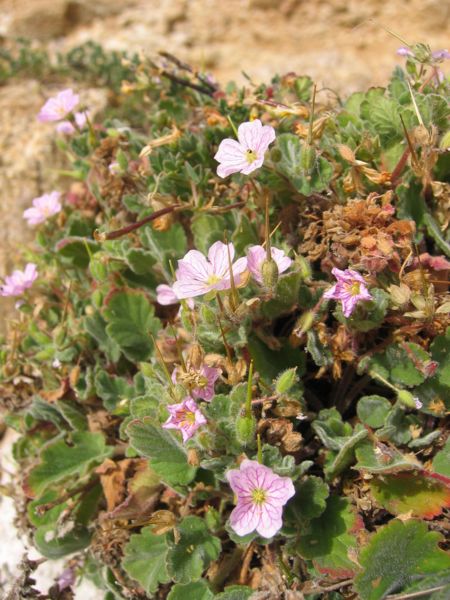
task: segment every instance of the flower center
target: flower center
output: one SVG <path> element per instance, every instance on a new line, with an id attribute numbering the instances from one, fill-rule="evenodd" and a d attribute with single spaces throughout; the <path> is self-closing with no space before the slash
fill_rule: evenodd
<path id="1" fill-rule="evenodd" d="M 258 505 L 262 505 L 266 500 L 266 491 L 260 488 L 255 488 L 252 492 L 252 499 L 254 503 Z"/>
<path id="2" fill-rule="evenodd" d="M 189 426 L 195 423 L 195 413 L 191 411 L 184 410 L 180 410 L 182 411 L 177 412 L 177 419 L 179 420 L 180 424 L 181 427 L 185 426 Z"/>
<path id="3" fill-rule="evenodd" d="M 247 149 L 246 152 L 246 159 L 249 164 L 251 164 L 257 159 L 257 155 L 255 151 L 250 149 Z"/>
<path id="4" fill-rule="evenodd" d="M 221 281 L 221 278 L 215 274 L 212 274 L 207 278 L 206 283 L 209 285 L 214 285 Z"/>
<path id="5" fill-rule="evenodd" d="M 346 286 L 348 291 L 354 296 L 359 295 L 360 293 L 360 289 L 361 285 L 359 282 L 355 281 Z"/>

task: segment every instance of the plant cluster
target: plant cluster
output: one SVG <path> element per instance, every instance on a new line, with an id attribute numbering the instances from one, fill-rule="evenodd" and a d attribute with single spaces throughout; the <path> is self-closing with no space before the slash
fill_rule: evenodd
<path id="1" fill-rule="evenodd" d="M 17 297 L 16 314 L 0 353 L 2 397 L 6 423 L 20 434 L 13 453 L 20 466 L 20 491 L 14 491 L 35 547 L 48 559 L 67 557 L 67 568 L 47 597 L 68 599 L 76 578 L 90 577 L 109 600 L 148 598 L 189 599 L 359 598 L 374 600 L 421 592 L 434 599 L 449 597 L 450 557 L 444 536 L 450 525 L 450 446 L 445 427 L 450 405 L 450 345 L 448 275 L 450 269 L 448 84 L 438 66 L 446 57 L 418 44 L 409 49 L 405 70 L 397 68 L 386 88 L 372 88 L 343 99 L 315 86 L 310 78 L 289 73 L 268 84 L 220 87 L 212 78 L 166 54 L 157 62 L 122 59 L 128 78 L 112 88 L 111 107 L 94 118 L 83 104 L 83 90 L 64 90 L 48 100 L 39 114 L 40 126 L 55 127 L 58 147 L 67 157 L 67 184 L 34 200 L 23 216 L 36 230 L 36 249 L 24 251 L 25 266 L 5 278 L 0 294 Z M 29 573 L 18 582 L 32 595 Z"/>

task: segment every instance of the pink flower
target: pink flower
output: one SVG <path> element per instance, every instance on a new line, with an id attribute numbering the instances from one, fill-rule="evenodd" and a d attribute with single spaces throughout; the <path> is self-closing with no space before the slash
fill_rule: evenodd
<path id="1" fill-rule="evenodd" d="M 66 120 L 57 124 L 56 129 L 57 132 L 66 135 L 73 135 L 77 130 L 70 120 Z M 81 130 L 85 127 L 87 120 L 87 116 L 88 116 L 86 112 L 76 112 L 74 115 L 75 122 L 79 130 Z"/>
<path id="2" fill-rule="evenodd" d="M 358 302 L 362 300 L 371 300 L 372 297 L 367 288 L 364 278 L 356 271 L 349 269 L 343 271 L 337 268 L 333 268 L 332 271 L 338 282 L 329 290 L 323 294 L 323 298 L 340 300 L 342 304 L 343 313 L 345 317 L 349 317 L 354 310 Z"/>
<path id="3" fill-rule="evenodd" d="M 178 263 L 178 268 L 176 272 L 176 280 L 173 286 L 173 290 L 179 299 L 190 298 L 208 293 L 213 290 L 222 290 L 231 288 L 231 282 L 229 268 L 229 261 L 233 262 L 235 251 L 233 244 L 228 244 L 229 256 L 226 244 L 219 241 L 210 246 L 207 259 L 200 251 L 190 250 Z M 241 274 L 247 269 L 247 260 L 245 257 L 237 260 L 232 266 L 233 277 L 237 286 L 241 282 Z"/>
<path id="4" fill-rule="evenodd" d="M 61 204 L 59 200 L 60 196 L 60 192 L 54 191 L 36 198 L 32 202 L 32 207 L 25 210 L 22 216 L 28 221 L 28 225 L 33 226 L 43 223 L 49 218 L 60 212 L 62 208 Z"/>
<path id="5" fill-rule="evenodd" d="M 5 276 L 5 283 L 0 287 L 0 296 L 19 296 L 23 294 L 26 289 L 30 288 L 38 276 L 37 267 L 35 263 L 28 263 L 26 266 L 24 271 L 16 270 L 9 276 Z"/>
<path id="6" fill-rule="evenodd" d="M 275 139 L 275 131 L 273 127 L 269 126 L 263 126 L 259 118 L 253 121 L 247 122 L 241 124 L 238 129 L 238 141 L 228 138 L 222 140 L 216 153 L 214 159 L 220 163 L 217 169 L 217 174 L 223 178 L 237 172 L 248 174 L 262 166 L 264 160 L 264 156 L 269 146 Z"/>
<path id="7" fill-rule="evenodd" d="M 189 388 L 192 397 L 196 399 L 202 399 L 207 402 L 211 401 L 215 393 L 215 381 L 220 377 L 221 370 L 217 368 L 207 366 L 206 364 L 202 364 L 199 369 L 195 369 L 188 366 L 186 371 L 178 367 L 172 372 L 172 381 L 175 383 L 179 383 Z"/>
<path id="8" fill-rule="evenodd" d="M 448 49 L 441 49 L 432 52 L 432 57 L 436 60 L 443 60 L 450 59 L 450 53 Z"/>
<path id="9" fill-rule="evenodd" d="M 157 296 L 156 300 L 158 304 L 164 306 L 176 304 L 180 302 L 180 300 L 175 293 L 172 287 L 166 284 L 159 284 L 156 289 Z M 188 307 L 192 309 L 194 308 L 194 302 L 192 299 L 188 299 L 187 302 Z"/>
<path id="10" fill-rule="evenodd" d="M 249 248 L 247 252 L 247 261 L 248 269 L 256 281 L 261 285 L 263 284 L 261 269 L 263 263 L 266 259 L 266 251 L 264 247 L 260 245 L 254 245 Z M 284 251 L 273 247 L 271 247 L 271 256 L 277 265 L 279 274 L 283 273 L 285 271 L 290 267 L 292 260 L 285 255 Z"/>
<path id="11" fill-rule="evenodd" d="M 108 169 L 111 174 L 116 175 L 121 173 L 121 169 L 119 163 L 116 161 L 114 161 L 109 164 Z"/>
<path id="12" fill-rule="evenodd" d="M 207 422 L 206 419 L 198 408 L 194 400 L 188 396 L 180 403 L 166 406 L 170 414 L 170 415 L 166 422 L 161 426 L 166 429 L 176 429 L 182 432 L 183 442 L 185 442 L 191 438 L 199 427 Z"/>
<path id="13" fill-rule="evenodd" d="M 396 53 L 400 56 L 406 56 L 413 57 L 414 55 L 414 54 L 409 48 L 405 47 L 401 47 L 397 49 Z"/>
<path id="14" fill-rule="evenodd" d="M 67 89 L 58 93 L 56 96 L 49 99 L 47 101 L 41 109 L 38 115 L 38 119 L 42 122 L 58 121 L 64 119 L 68 114 L 72 112 L 79 102 L 79 95 L 74 93 L 71 89 Z"/>
<path id="15" fill-rule="evenodd" d="M 252 460 L 244 460 L 241 464 L 239 470 L 229 470 L 226 475 L 231 487 L 237 498 L 237 504 L 230 516 L 230 525 L 238 535 L 243 536 L 255 531 L 266 539 L 275 535 L 282 526 L 282 508 L 295 493 L 294 486 L 290 478 L 277 476 L 271 469 Z"/>

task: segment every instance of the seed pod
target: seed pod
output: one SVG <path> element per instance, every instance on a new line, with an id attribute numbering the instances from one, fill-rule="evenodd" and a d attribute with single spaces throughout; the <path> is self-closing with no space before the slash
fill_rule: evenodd
<path id="1" fill-rule="evenodd" d="M 270 260 L 265 259 L 262 264 L 261 269 L 262 278 L 264 286 L 270 290 L 274 289 L 278 281 L 278 276 L 279 274 L 278 267 L 275 261 L 271 258 Z"/>
<path id="2" fill-rule="evenodd" d="M 247 446 L 251 444 L 254 441 L 256 428 L 256 422 L 253 416 L 238 416 L 236 423 L 236 435 L 237 439 L 242 445 Z"/>
<path id="3" fill-rule="evenodd" d="M 399 402 L 409 408 L 416 409 L 421 409 L 422 404 L 418 398 L 413 396 L 408 390 L 397 390 L 397 398 Z"/>
<path id="4" fill-rule="evenodd" d="M 284 371 L 280 374 L 276 380 L 275 385 L 275 389 L 278 394 L 282 394 L 287 393 L 298 380 L 297 373 L 297 367 L 289 369 Z"/>

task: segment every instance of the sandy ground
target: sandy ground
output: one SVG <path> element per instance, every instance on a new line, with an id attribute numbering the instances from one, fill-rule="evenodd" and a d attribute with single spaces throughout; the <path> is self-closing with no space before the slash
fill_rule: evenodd
<path id="1" fill-rule="evenodd" d="M 309 74 L 320 83 L 343 93 L 385 82 L 394 66 L 403 61 L 394 52 L 402 43 L 386 31 L 388 27 L 408 42 L 426 41 L 435 49 L 449 46 L 450 20 L 450 3 L 439 0 L 267 0 L 93 0 L 0 0 L 0 38 L 30 37 L 44 43 L 53 51 L 63 50 L 92 39 L 111 49 L 123 49 L 151 54 L 161 50 L 169 51 L 212 73 L 222 82 L 232 79 L 245 82 L 244 72 L 254 81 L 268 80 L 274 73 L 290 71 Z M 52 128 L 36 122 L 37 111 L 52 91 L 34 80 L 11 81 L 0 89 L 0 221 L 2 225 L 2 243 L 0 247 L 0 277 L 22 262 L 18 256 L 33 234 L 23 224 L 22 213 L 34 197 L 52 189 L 58 184 Z M 9 498 L 0 498 L 0 582 L 6 582 L 16 570 L 26 545 L 14 529 L 14 507 Z M 47 588 L 62 569 L 61 563 L 46 563 L 37 570 L 41 589 Z M 10 453 L 13 436 L 9 432 L 0 446 L 1 466 L 11 472 L 15 469 Z M 78 590 L 76 597 L 83 600 L 100 599 L 103 595 L 88 586 Z M 0 333 L 7 315 L 12 315 L 13 303 L 0 298 Z M 90 90 L 87 103 L 100 107 L 105 98 L 100 90 Z"/>

